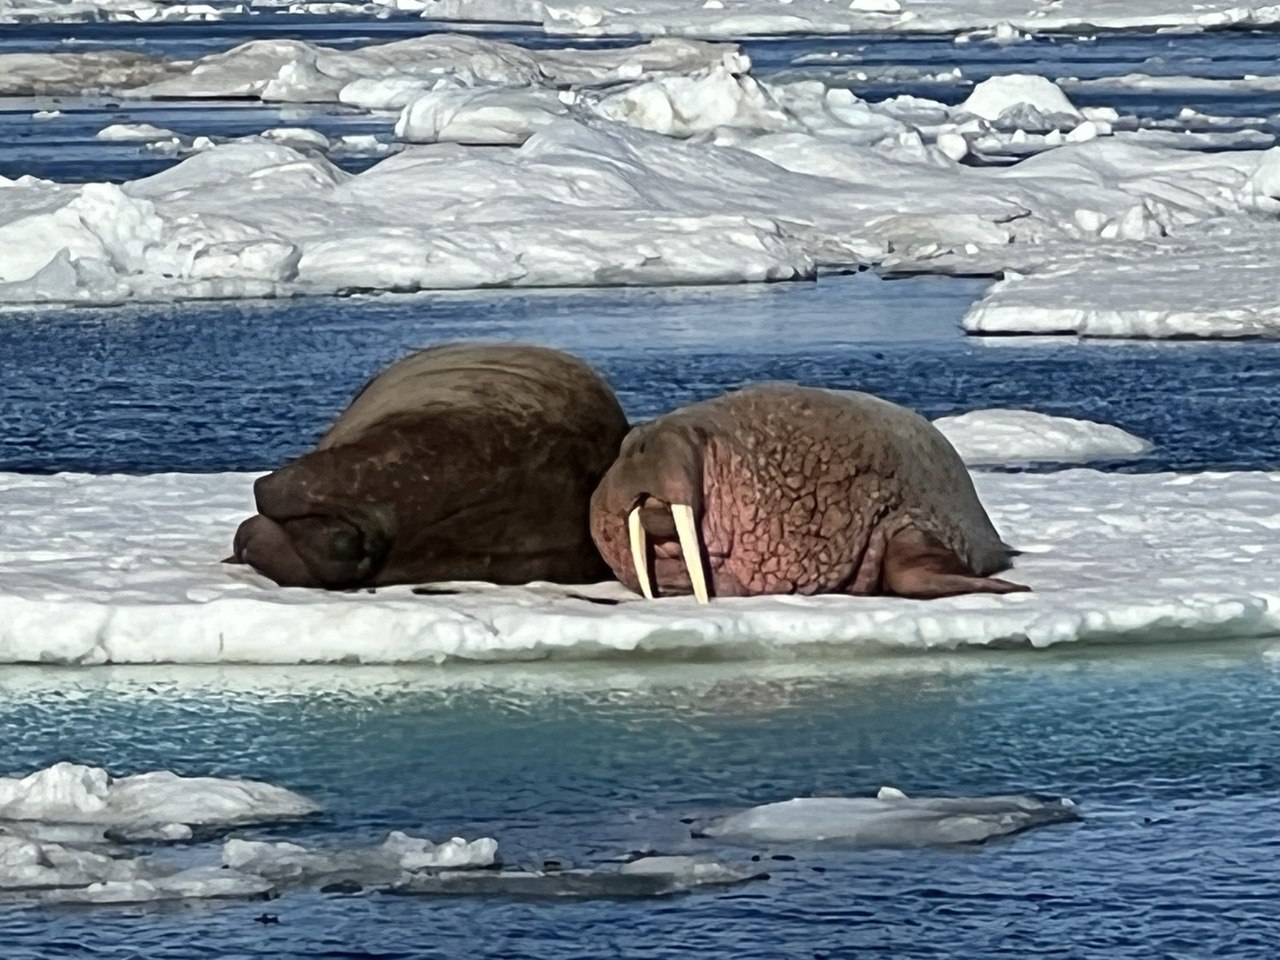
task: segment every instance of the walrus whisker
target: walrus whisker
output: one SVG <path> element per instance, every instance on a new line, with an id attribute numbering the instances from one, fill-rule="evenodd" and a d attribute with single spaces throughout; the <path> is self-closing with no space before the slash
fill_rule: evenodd
<path id="1" fill-rule="evenodd" d="M 647 599 L 652 600 L 654 595 L 648 569 L 648 547 L 646 533 L 641 522 L 640 508 L 636 506 L 631 510 L 628 519 L 629 538 L 633 563 L 642 594 Z"/>
<path id="2" fill-rule="evenodd" d="M 681 548 L 683 558 L 695 596 L 700 604 L 709 604 L 709 594 L 702 559 L 701 544 L 692 506 L 686 504 L 672 503 L 671 508 Z"/>

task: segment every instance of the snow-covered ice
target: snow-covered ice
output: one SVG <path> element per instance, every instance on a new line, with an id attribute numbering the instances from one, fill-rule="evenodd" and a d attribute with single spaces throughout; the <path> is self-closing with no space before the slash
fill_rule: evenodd
<path id="1" fill-rule="evenodd" d="M 1026 796 L 966 797 L 910 797 L 895 788 L 883 787 L 874 798 L 823 797 L 801 798 L 758 806 L 700 824 L 696 829 L 700 835 L 734 841 L 779 842 L 832 842 L 863 847 L 917 847 L 975 843 L 1013 834 L 1041 825 L 1078 819 L 1075 803 L 1065 799 L 1047 800 Z"/>
<path id="2" fill-rule="evenodd" d="M 999 597 L 977 595 L 930 601 L 848 597 L 727 599 L 702 608 L 688 597 L 642 602 L 617 585 L 598 587 L 455 585 L 452 593 L 418 594 L 406 587 L 351 594 L 279 588 L 246 568 L 221 564 L 236 526 L 252 509 L 250 475 L 52 476 L 0 475 L 6 509 L 0 519 L 0 661 L 72 664 L 155 663 L 437 662 L 451 658 L 496 661 L 562 656 L 590 657 L 622 651 L 701 651 L 728 658 L 785 655 L 791 648 L 820 646 L 845 652 L 1023 645 L 1042 647 L 1070 641 L 1152 641 L 1270 636 L 1280 632 L 1280 473 L 1116 475 L 1075 469 L 1050 475 L 976 474 L 979 493 L 1005 539 L 1022 552 L 1009 575 L 1035 592 Z"/>
<path id="3" fill-rule="evenodd" d="M 1153 449 L 1152 444 L 1113 425 L 1049 415 L 1027 410 L 989 409 L 936 419 L 934 424 L 947 438 L 968 464 L 1003 464 L 1025 462 L 1082 462 L 1139 457 Z"/>
<path id="4" fill-rule="evenodd" d="M 1104 30 L 1145 30 L 1267 26 L 1280 22 L 1280 6 L 1255 0 L 1210 0 L 1193 4 L 1164 0 L 976 0 L 855 0 L 851 3 L 822 0 L 648 0 L 645 4 L 620 0 L 596 0 L 588 5 L 577 0 L 423 0 L 422 16 L 436 19 L 519 21 L 537 23 L 549 32 L 591 35 L 645 35 L 736 36 L 802 33 L 957 33 L 1001 29 L 1028 34 Z"/>
<path id="5" fill-rule="evenodd" d="M 765 82 L 751 76 L 749 60 L 734 46 L 672 39 L 611 50 L 533 50 L 473 37 L 436 35 L 342 51 L 291 40 L 256 41 L 194 62 L 161 61 L 136 54 L 16 54 L 15 84 L 123 85 L 136 96 L 254 96 L 267 99 L 339 101 L 401 110 L 396 134 L 415 145 L 357 175 L 339 170 L 317 151 L 388 153 L 390 144 L 334 141 L 308 128 L 282 128 L 227 142 L 117 124 L 102 131 L 103 138 L 145 140 L 152 151 L 199 154 L 158 175 L 123 184 L 57 184 L 26 178 L 0 184 L 0 304 L 247 297 L 481 287 L 754 282 L 811 278 L 820 265 L 877 265 L 889 271 L 1030 275 L 1134 253 L 1147 241 L 1181 242 L 1207 222 L 1226 218 L 1273 245 L 1276 152 L 1244 151 L 1204 154 L 1177 148 L 1270 143 L 1272 134 L 1253 131 L 1136 130 L 1137 121 L 1102 108 L 1079 109 L 1048 79 L 1027 75 L 993 76 L 957 107 L 909 96 L 873 103 L 819 81 Z M 958 162 L 971 155 L 988 160 L 1027 159 L 1008 169 L 974 168 Z M 41 75 L 30 57 L 53 57 Z"/>
<path id="6" fill-rule="evenodd" d="M 1280 234 L 1274 224 L 1239 217 L 1210 222 L 1159 241 L 1083 251 L 1030 274 L 1011 273 L 971 307 L 964 318 L 965 329 L 975 333 L 1073 334 L 1092 337 L 1215 337 L 1280 337 L 1280 278 L 1273 267 L 1280 252 Z M 1280 194 L 1280 183 L 1259 188 L 1255 201 L 1268 210 Z"/>

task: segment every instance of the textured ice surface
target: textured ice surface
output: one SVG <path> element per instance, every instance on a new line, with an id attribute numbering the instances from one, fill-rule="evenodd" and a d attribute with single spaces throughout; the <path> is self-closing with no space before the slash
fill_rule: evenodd
<path id="1" fill-rule="evenodd" d="M 392 882 L 404 872 L 428 869 L 460 869 L 489 867 L 496 862 L 498 843 L 490 837 L 469 841 L 455 836 L 438 844 L 394 830 L 382 844 L 375 847 L 327 851 L 317 851 L 295 843 L 255 841 L 232 839 L 225 842 L 222 849 L 222 863 L 227 867 L 278 881 L 324 883 L 339 877 L 367 884 Z"/>
<path id="2" fill-rule="evenodd" d="M 283 788 L 257 781 L 180 776 L 166 770 L 116 778 L 100 768 L 62 762 L 24 777 L 0 778 L 0 821 L 28 820 L 109 825 L 222 825 L 301 816 L 315 811 L 315 805 L 304 797 Z"/>
<path id="3" fill-rule="evenodd" d="M 933 422 L 969 464 L 1000 464 L 1043 461 L 1054 462 L 1084 462 L 1137 457 L 1153 449 L 1150 443 L 1112 425 L 1021 410 L 990 409 L 941 418 Z"/>
<path id="4" fill-rule="evenodd" d="M 434 35 L 342 51 L 288 39 L 255 41 L 193 62 L 160 60 L 133 53 L 16 54 L 0 60 L 0 80 L 16 90 L 123 86 L 136 96 L 231 96 L 339 102 L 402 110 L 395 132 L 416 145 L 356 176 L 335 168 L 316 151 L 385 153 L 390 144 L 334 142 L 316 131 L 289 127 L 225 144 L 121 124 L 105 129 L 104 138 L 146 140 L 153 152 L 200 154 L 153 177 L 125 183 L 58 184 L 26 178 L 0 183 L 0 304 L 249 297 L 474 287 L 719 283 L 810 278 L 819 265 L 880 265 L 889 270 L 1022 276 L 1143 254 L 1142 242 L 1193 238 L 1206 222 L 1222 218 L 1274 245 L 1277 154 L 1251 150 L 1204 155 L 1182 147 L 1258 146 L 1272 136 L 1254 131 L 1137 131 L 1114 111 L 1079 108 L 1042 76 L 1013 75 L 988 78 L 958 107 L 907 96 L 874 103 L 818 81 L 761 82 L 736 46 L 671 39 L 607 50 L 535 50 L 473 37 Z M 1005 170 L 961 164 L 970 154 L 986 160 L 1028 159 Z M 971 328 L 1012 331 L 1011 320 L 988 317 Z M 1050 302 L 1030 305 L 1062 310 L 1056 290 Z M 1215 335 L 1213 323 L 1201 323 L 1198 335 Z"/>
<path id="5" fill-rule="evenodd" d="M 453 585 L 449 594 L 420 595 L 405 587 L 349 594 L 278 587 L 246 568 L 221 564 L 236 526 L 253 509 L 249 475 L 51 476 L 0 475 L 5 510 L 0 519 L 0 661 L 80 664 L 346 661 L 376 663 L 528 659 L 554 655 L 588 657 L 623 651 L 698 651 L 723 657 L 765 657 L 816 645 L 838 650 L 941 649 L 988 645 L 1050 645 L 1071 641 L 1204 639 L 1274 635 L 1280 628 L 1280 473 L 1113 475 L 1075 469 L 1050 475 L 977 474 L 978 491 L 1004 538 L 1022 552 L 1009 576 L 1035 592 L 1001 597 L 969 596 L 930 601 L 846 597 L 729 599 L 704 607 L 682 596 L 643 602 L 616 585 L 601 587 Z"/>
<path id="6" fill-rule="evenodd" d="M 698 887 L 731 885 L 767 876 L 758 869 L 728 865 L 705 856 L 650 856 L 610 869 L 582 868 L 534 871 L 515 870 L 489 871 L 445 871 L 417 875 L 404 880 L 392 888 L 394 892 L 409 895 L 479 895 L 551 898 L 650 897 L 683 893 Z"/>
<path id="7" fill-rule="evenodd" d="M 726 132 L 723 145 L 680 141 L 622 124 L 558 119 L 513 150 L 431 145 L 406 150 L 356 176 L 341 171 L 316 154 L 261 140 L 215 147 L 155 176 L 124 184 L 65 185 L 27 179 L 0 182 L 0 303 L 52 302 L 115 303 L 123 300 L 271 296 L 367 289 L 400 290 L 514 286 L 716 283 L 812 277 L 816 263 L 881 263 L 893 269 L 941 272 L 1036 268 L 1058 260 L 1061 245 L 1154 238 L 1224 212 L 1254 230 L 1258 176 L 1275 164 L 1270 153 L 1197 154 L 1096 140 L 1050 151 L 1007 170 L 963 168 L 892 119 L 832 90 L 816 100 L 796 92 L 794 99 L 832 119 L 844 134 Z M 1278 229 L 1273 219 L 1255 226 L 1267 238 Z"/>
<path id="8" fill-rule="evenodd" d="M 885 787 L 873 798 L 817 797 L 796 799 L 759 806 L 698 825 L 700 835 L 738 841 L 779 842 L 832 842 L 867 847 L 915 847 L 975 843 L 1023 831 L 1040 825 L 1077 819 L 1075 804 L 1065 799 L 1047 800 L 1026 796 L 966 797 L 909 797 L 897 789 Z"/>
<path id="9" fill-rule="evenodd" d="M 974 333 L 1063 333 L 1094 337 L 1280 337 L 1280 280 L 1273 266 L 1280 253 L 1280 234 L 1274 225 L 1244 217 L 1213 221 L 1158 241 L 1065 254 L 1059 263 L 1025 275 L 1014 272 L 996 284 L 965 314 L 964 327 Z M 1280 196 L 1280 182 L 1255 176 L 1254 202 L 1262 209 L 1272 210 Z M 1273 179 L 1280 166 L 1274 158 L 1268 165 Z"/>
<path id="10" fill-rule="evenodd" d="M 567 0 L 424 0 L 423 16 L 439 19 L 518 20 L 542 24 L 548 31 L 595 35 L 682 34 L 701 36 L 802 33 L 925 32 L 943 33 L 1003 28 L 1005 34 L 1093 30 L 1148 30 L 1170 27 L 1198 29 L 1236 25 L 1242 27 L 1268 25 L 1280 21 L 1280 6 L 1271 3 L 1216 0 L 1190 4 L 1168 0 L 1057 0 L 1048 4 L 1034 0 L 854 0 L 850 3 L 821 0 L 652 0 L 642 3 L 607 0 L 588 4 Z"/>

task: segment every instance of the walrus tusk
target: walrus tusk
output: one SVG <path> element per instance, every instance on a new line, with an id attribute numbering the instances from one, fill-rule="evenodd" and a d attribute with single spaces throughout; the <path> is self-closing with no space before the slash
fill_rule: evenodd
<path id="1" fill-rule="evenodd" d="M 646 533 L 641 523 L 640 508 L 636 507 L 631 510 L 628 519 L 629 538 L 633 563 L 642 593 L 646 599 L 654 599 L 648 568 L 647 541 Z"/>
<path id="2" fill-rule="evenodd" d="M 700 540 L 695 520 L 692 505 L 673 503 L 671 507 L 685 565 L 689 575 L 693 591 L 699 603 L 709 604 L 709 595 L 702 560 Z"/>

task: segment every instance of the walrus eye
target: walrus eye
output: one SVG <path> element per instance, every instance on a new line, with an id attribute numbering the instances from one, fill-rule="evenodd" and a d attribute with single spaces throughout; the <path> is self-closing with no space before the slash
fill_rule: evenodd
<path id="1" fill-rule="evenodd" d="M 330 559 L 340 561 L 357 561 L 363 558 L 365 554 L 363 539 L 357 530 L 349 529 L 343 529 L 333 533 L 329 540 L 328 549 Z"/>

